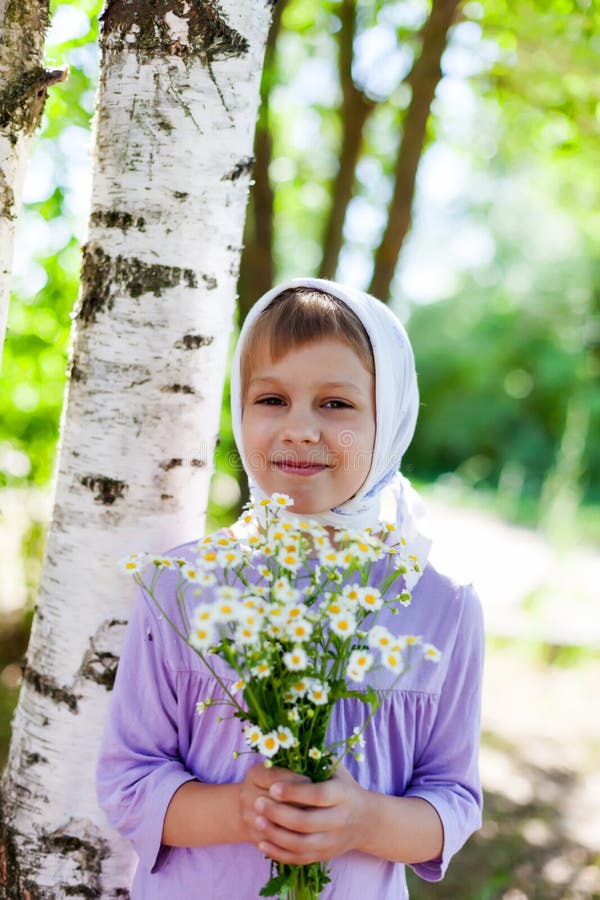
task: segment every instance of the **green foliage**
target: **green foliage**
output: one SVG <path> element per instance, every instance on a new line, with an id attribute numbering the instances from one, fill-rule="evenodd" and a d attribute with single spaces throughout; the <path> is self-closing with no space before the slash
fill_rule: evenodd
<path id="1" fill-rule="evenodd" d="M 101 4 L 96 0 L 78 0 L 71 3 L 52 3 L 52 13 L 60 7 L 71 6 L 77 10 L 76 24 L 79 35 L 61 44 L 48 46 L 46 65 L 50 67 L 69 67 L 69 79 L 50 90 L 40 133 L 36 136 L 29 165 L 31 169 L 50 170 L 47 193 L 23 209 L 20 234 L 33 235 L 37 246 L 21 279 L 17 279 L 11 301 L 0 383 L 0 486 L 28 481 L 41 484 L 48 481 L 53 466 L 63 394 L 72 309 L 77 296 L 80 261 L 78 218 L 74 202 L 74 192 L 79 187 L 70 166 L 69 142 L 89 132 L 94 100 L 96 71 L 94 43 L 97 32 L 97 17 Z"/>

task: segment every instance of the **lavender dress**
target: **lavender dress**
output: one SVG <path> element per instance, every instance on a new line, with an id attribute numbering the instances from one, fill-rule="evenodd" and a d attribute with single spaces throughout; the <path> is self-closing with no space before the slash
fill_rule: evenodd
<path id="1" fill-rule="evenodd" d="M 246 749 L 237 718 L 216 723 L 217 712 L 209 710 L 200 717 L 194 712 L 197 700 L 221 694 L 220 686 L 149 601 L 140 597 L 130 620 L 98 763 L 97 786 L 99 800 L 112 826 L 131 841 L 139 857 L 131 895 L 133 900 L 255 900 L 269 876 L 269 863 L 251 843 L 192 848 L 174 848 L 161 845 L 164 815 L 174 793 L 184 782 L 195 779 L 212 784 L 242 781 L 247 768 L 261 758 L 250 754 L 234 760 L 233 751 Z M 411 867 L 428 882 L 441 879 L 450 860 L 481 822 L 481 792 L 478 773 L 478 748 L 483 647 L 483 630 L 480 604 L 472 587 L 459 586 L 428 565 L 413 592 L 413 603 L 396 616 L 383 614 L 378 621 L 395 633 L 412 633 L 437 646 L 443 654 L 439 664 L 419 660 L 397 685 L 365 732 L 364 762 L 358 763 L 348 755 L 344 763 L 361 786 L 387 794 L 422 797 L 436 808 L 444 827 L 443 856 Z M 331 861 L 332 882 L 321 896 L 349 900 L 398 900 L 408 897 L 404 866 L 365 853 L 351 852 Z M 329 734 L 331 741 L 348 734 L 366 717 L 365 705 L 349 699 L 335 707 Z M 175 615 L 174 574 L 164 573 L 159 584 L 159 600 L 169 616 Z M 177 548 L 176 554 L 194 559 L 194 543 Z M 233 673 L 218 661 L 223 679 L 234 681 Z M 383 578 L 377 563 L 371 579 L 375 585 Z M 384 686 L 387 675 L 380 674 L 379 686 Z"/>

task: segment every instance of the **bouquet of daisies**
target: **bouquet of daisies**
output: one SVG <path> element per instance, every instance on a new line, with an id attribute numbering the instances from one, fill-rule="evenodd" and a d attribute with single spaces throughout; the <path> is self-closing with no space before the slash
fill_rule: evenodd
<path id="1" fill-rule="evenodd" d="M 172 627 L 200 657 L 222 686 L 225 698 L 199 697 L 198 714 L 217 703 L 229 706 L 241 721 L 247 747 L 265 756 L 265 765 L 278 765 L 322 782 L 330 776 L 348 752 L 360 761 L 364 730 L 402 674 L 419 658 L 437 662 L 441 656 L 436 648 L 412 634 L 396 635 L 378 622 L 383 608 L 395 613 L 412 601 L 408 587 L 418 577 L 419 563 L 393 525 L 382 524 L 382 532 L 339 530 L 331 537 L 326 529 L 312 520 L 286 514 L 293 501 L 284 494 L 275 494 L 255 508 L 250 504 L 240 521 L 245 533 L 240 540 L 221 532 L 203 539 L 197 546 L 198 555 L 193 565 L 187 560 L 133 554 L 121 563 L 157 605 Z M 260 895 L 317 899 L 329 878 L 326 863 L 297 866 L 273 862 L 271 877 Z M 336 702 L 352 696 L 370 708 L 362 726 L 335 743 L 327 742 L 328 725 Z M 156 585 L 163 570 L 178 570 L 177 598 L 181 621 L 170 620 L 157 600 Z M 216 653 L 238 676 L 233 688 L 223 683 L 210 661 Z M 369 686 L 369 674 L 383 668 L 391 672 L 392 682 L 384 692 Z M 383 579 L 375 586 L 371 578 L 374 563 L 386 559 Z M 205 602 L 190 599 L 203 595 L 202 587 L 210 589 L 211 599 Z M 146 576 L 149 562 L 154 566 L 149 581 Z M 402 575 L 402 590 L 396 584 Z"/>

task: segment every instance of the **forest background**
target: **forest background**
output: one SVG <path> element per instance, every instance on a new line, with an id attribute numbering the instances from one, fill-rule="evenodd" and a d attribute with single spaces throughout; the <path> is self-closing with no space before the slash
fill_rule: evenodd
<path id="1" fill-rule="evenodd" d="M 463 4 L 448 37 L 419 167 L 410 229 L 397 262 L 387 239 L 392 218 L 403 128 L 412 93 L 405 80 L 419 51 L 420 32 L 430 7 L 424 0 L 362 2 L 279 0 L 267 53 L 256 142 L 256 161 L 240 280 L 240 313 L 274 281 L 299 274 L 319 274 L 358 284 L 388 301 L 407 326 L 415 348 L 423 406 L 418 429 L 403 470 L 432 497 L 451 492 L 453 500 L 541 532 L 558 554 L 585 543 L 595 553 L 600 543 L 600 83 L 600 9 L 590 0 L 488 0 Z M 70 328 L 89 213 L 91 127 L 98 67 L 97 34 L 99 0 L 54 1 L 45 65 L 70 68 L 68 81 L 52 88 L 29 161 L 16 249 L 11 304 L 0 386 L 0 549 L 2 568 L 0 650 L 1 762 L 40 571 L 65 378 Z M 597 856 L 581 853 L 563 878 L 541 871 L 539 886 L 527 892 L 539 875 L 514 873 L 540 848 L 551 855 L 561 838 L 522 824 L 551 817 L 550 809 L 516 810 L 505 806 L 508 792 L 492 803 L 489 828 L 468 859 L 476 897 L 600 897 Z M 231 434 L 226 391 L 207 530 L 232 520 L 245 492 Z M 563 648 L 545 638 L 523 652 L 549 662 L 574 665 L 583 680 L 598 648 Z"/>

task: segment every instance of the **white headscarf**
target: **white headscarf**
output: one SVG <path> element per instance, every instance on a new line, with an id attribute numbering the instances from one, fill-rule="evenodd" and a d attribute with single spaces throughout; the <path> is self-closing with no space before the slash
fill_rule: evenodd
<path id="1" fill-rule="evenodd" d="M 344 302 L 358 316 L 370 339 L 375 363 L 376 409 L 376 434 L 372 464 L 367 478 L 357 493 L 338 507 L 311 517 L 322 524 L 339 528 L 357 528 L 376 527 L 380 518 L 395 518 L 400 532 L 406 538 L 418 559 L 423 570 L 431 544 L 423 528 L 425 509 L 421 499 L 398 469 L 402 458 L 412 439 L 418 414 L 419 398 L 413 351 L 406 332 L 396 317 L 384 303 L 361 291 L 329 280 L 313 278 L 296 278 L 273 287 L 254 304 L 244 322 L 232 362 L 231 383 L 231 407 L 234 436 L 245 470 L 249 474 L 242 438 L 241 371 L 240 366 L 241 350 L 247 337 L 261 313 L 278 295 L 291 288 L 306 288 L 325 292 Z M 251 497 L 258 503 L 266 495 L 249 476 Z"/>

